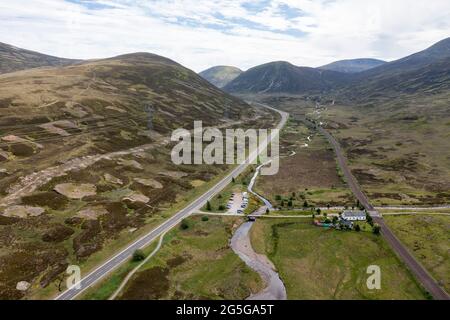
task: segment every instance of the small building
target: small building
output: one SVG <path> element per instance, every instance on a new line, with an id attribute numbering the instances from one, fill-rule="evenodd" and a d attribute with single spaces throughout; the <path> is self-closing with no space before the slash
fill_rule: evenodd
<path id="1" fill-rule="evenodd" d="M 367 217 L 366 218 L 366 213 L 365 211 L 357 210 L 346 210 L 342 213 L 341 217 L 343 220 L 350 221 L 366 221 Z"/>

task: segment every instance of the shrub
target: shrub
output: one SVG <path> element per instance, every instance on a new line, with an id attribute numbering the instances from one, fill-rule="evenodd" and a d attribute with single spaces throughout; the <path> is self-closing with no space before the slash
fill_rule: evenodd
<path id="1" fill-rule="evenodd" d="M 373 232 L 375 235 L 379 235 L 381 231 L 381 227 L 377 224 L 376 223 L 373 227 Z"/>
<path id="2" fill-rule="evenodd" d="M 225 206 L 224 205 L 220 205 L 218 208 L 219 211 L 224 211 L 225 210 Z"/>
<path id="3" fill-rule="evenodd" d="M 190 228 L 190 224 L 188 220 L 187 219 L 183 219 L 180 226 L 182 230 L 186 230 Z"/>
<path id="4" fill-rule="evenodd" d="M 354 229 L 356 232 L 360 232 L 361 230 L 360 226 L 358 225 L 360 224 L 357 224 Z"/>
<path id="5" fill-rule="evenodd" d="M 212 207 L 210 201 L 207 201 L 206 207 L 207 211 L 212 211 Z"/>
<path id="6" fill-rule="evenodd" d="M 134 251 L 132 258 L 132 260 L 136 262 L 141 261 L 142 261 L 146 258 L 145 254 L 142 250 L 138 249 Z"/>
<path id="7" fill-rule="evenodd" d="M 207 216 L 203 216 L 202 219 L 202 221 L 206 222 L 209 221 L 209 217 Z"/>

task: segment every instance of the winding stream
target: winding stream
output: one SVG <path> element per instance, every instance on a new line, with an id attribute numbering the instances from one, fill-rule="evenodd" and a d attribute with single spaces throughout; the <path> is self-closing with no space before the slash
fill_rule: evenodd
<path id="1" fill-rule="evenodd" d="M 231 240 L 231 247 L 236 254 L 252 269 L 258 273 L 264 281 L 266 285 L 264 289 L 257 293 L 250 296 L 247 300 L 286 300 L 287 296 L 285 287 L 278 274 L 275 270 L 275 267 L 271 261 L 264 255 L 256 253 L 252 247 L 249 234 L 254 222 L 252 221 L 248 221 L 241 225 L 236 231 Z M 252 216 L 259 216 L 266 213 L 267 208 L 273 209 L 271 203 L 265 198 L 253 191 L 254 184 L 262 166 L 269 164 L 267 163 L 258 167 L 248 187 L 248 191 L 255 195 L 265 203 L 265 205 L 258 209 Z"/>

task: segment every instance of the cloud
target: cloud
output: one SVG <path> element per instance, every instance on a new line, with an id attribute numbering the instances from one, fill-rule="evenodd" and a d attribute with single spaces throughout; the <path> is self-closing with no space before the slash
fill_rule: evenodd
<path id="1" fill-rule="evenodd" d="M 0 41 L 40 52 L 71 58 L 102 58 L 130 52 L 147 51 L 169 57 L 197 71 L 219 64 L 235 65 L 244 69 L 273 60 L 286 60 L 298 65 L 318 66 L 338 59 L 368 57 L 392 60 L 420 50 L 448 36 L 450 28 L 450 2 L 446 0 L 418 0 L 413 2 L 405 0 L 271 0 L 151 0 L 101 0 L 97 1 L 79 0 L 15 0 L 0 3 Z"/>

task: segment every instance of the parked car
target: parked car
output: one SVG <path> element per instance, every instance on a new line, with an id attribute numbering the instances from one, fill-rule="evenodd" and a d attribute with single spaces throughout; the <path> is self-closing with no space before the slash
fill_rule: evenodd
<path id="1" fill-rule="evenodd" d="M 243 214 L 243 210 L 238 210 L 237 213 L 239 214 Z"/>

